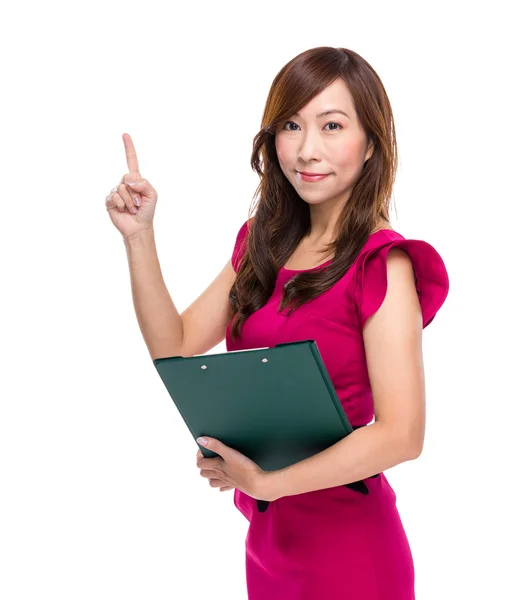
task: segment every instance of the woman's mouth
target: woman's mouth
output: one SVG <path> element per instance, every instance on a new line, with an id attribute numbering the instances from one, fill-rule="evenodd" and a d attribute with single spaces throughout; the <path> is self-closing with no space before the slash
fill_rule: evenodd
<path id="1" fill-rule="evenodd" d="M 329 174 L 314 173 L 306 172 L 297 172 L 297 176 L 300 176 L 301 180 L 307 182 L 316 182 L 321 180 L 327 177 Z"/>

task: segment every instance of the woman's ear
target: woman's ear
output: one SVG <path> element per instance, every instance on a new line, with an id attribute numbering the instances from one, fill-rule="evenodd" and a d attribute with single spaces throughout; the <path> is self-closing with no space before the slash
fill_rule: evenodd
<path id="1" fill-rule="evenodd" d="M 365 159 L 364 163 L 365 161 L 366 163 L 368 159 L 369 160 L 373 154 L 374 150 L 374 146 L 375 146 L 373 141 L 369 141 L 371 142 L 369 143 Z"/>

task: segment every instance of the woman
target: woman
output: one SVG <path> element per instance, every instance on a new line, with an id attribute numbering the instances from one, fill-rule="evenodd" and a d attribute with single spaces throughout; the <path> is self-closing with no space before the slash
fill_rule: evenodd
<path id="1" fill-rule="evenodd" d="M 201 475 L 221 491 L 234 489 L 234 504 L 250 523 L 246 543 L 246 574 L 249 600 L 414 600 L 414 567 L 409 544 L 396 505 L 396 496 L 382 471 L 419 456 L 422 450 L 425 425 L 425 394 L 421 334 L 448 296 L 449 282 L 444 262 L 435 249 L 425 241 L 404 238 L 389 224 L 389 203 L 398 164 L 392 109 L 378 75 L 364 59 L 349 49 L 321 47 L 301 53 L 282 68 L 271 85 L 260 129 L 254 140 L 252 167 L 260 175 L 256 213 L 239 228 L 231 259 L 207 290 L 179 316 L 165 287 L 158 264 L 152 226 L 157 193 L 140 175 L 131 139 L 124 135 L 129 171 L 106 201 L 109 214 L 124 238 L 130 263 L 135 310 L 152 358 L 174 355 L 190 356 L 206 352 L 225 338 L 228 351 L 261 347 L 308 339 L 315 340 L 354 432 L 324 451 L 280 471 L 264 472 L 248 458 L 213 438 L 198 441 L 220 456 L 206 460 L 198 450 L 197 461 Z M 366 494 L 347 485 L 362 480 Z M 265 510 L 255 499 L 269 502 Z"/>

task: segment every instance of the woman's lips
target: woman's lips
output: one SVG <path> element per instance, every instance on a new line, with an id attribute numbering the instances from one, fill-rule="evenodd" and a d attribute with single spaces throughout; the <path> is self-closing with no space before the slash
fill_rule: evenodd
<path id="1" fill-rule="evenodd" d="M 311 182 L 316 182 L 321 180 L 327 177 L 330 174 L 310 174 L 301 172 L 297 172 L 297 176 L 298 174 L 302 180 L 302 181 Z"/>

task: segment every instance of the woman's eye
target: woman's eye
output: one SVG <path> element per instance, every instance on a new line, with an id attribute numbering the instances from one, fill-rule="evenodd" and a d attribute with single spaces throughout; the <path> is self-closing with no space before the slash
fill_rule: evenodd
<path id="1" fill-rule="evenodd" d="M 287 126 L 288 124 L 295 125 L 296 125 L 295 123 L 290 121 L 286 121 L 283 127 L 286 131 L 291 131 L 291 129 L 288 129 Z"/>
<path id="2" fill-rule="evenodd" d="M 283 129 L 285 129 L 287 131 L 296 131 L 296 129 L 291 129 L 286 126 L 289 124 L 296 126 L 297 126 L 297 124 L 291 121 L 288 121 L 284 124 Z M 338 123 L 334 122 L 330 122 L 325 126 L 330 125 L 336 125 L 337 127 L 342 129 L 342 126 Z M 338 129 L 330 128 L 329 131 L 335 131 Z"/>

